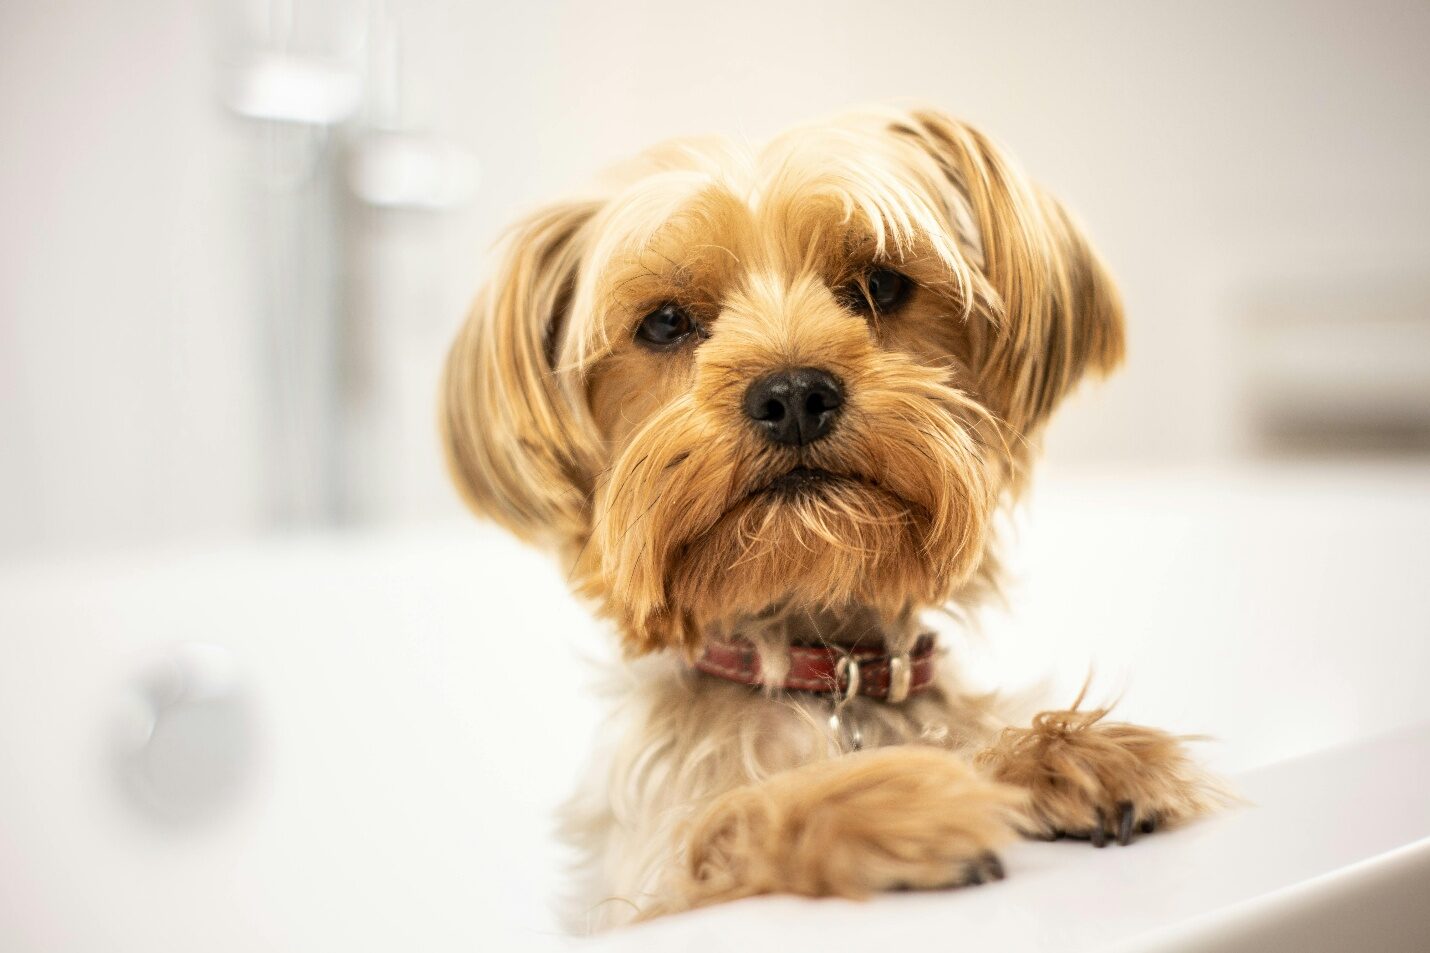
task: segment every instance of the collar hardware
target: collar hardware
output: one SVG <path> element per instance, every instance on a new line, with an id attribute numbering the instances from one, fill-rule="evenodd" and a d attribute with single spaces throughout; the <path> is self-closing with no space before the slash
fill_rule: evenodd
<path id="1" fill-rule="evenodd" d="M 857 696 L 899 704 L 933 684 L 936 667 L 937 643 L 932 633 L 918 637 L 910 652 L 891 654 L 878 647 L 843 647 L 819 644 L 795 644 L 788 647 L 789 660 L 788 673 L 782 681 L 769 687 L 789 691 L 830 694 L 838 706 Z M 750 642 L 738 640 L 709 642 L 693 666 L 708 675 L 751 686 L 765 686 L 758 653 Z"/>

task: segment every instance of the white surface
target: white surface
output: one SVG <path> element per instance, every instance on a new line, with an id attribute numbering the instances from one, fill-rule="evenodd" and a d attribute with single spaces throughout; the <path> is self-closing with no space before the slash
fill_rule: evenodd
<path id="1" fill-rule="evenodd" d="M 605 655 L 605 642 L 549 563 L 483 527 L 419 534 L 301 540 L 218 551 L 0 569 L 0 947 L 8 951 L 526 949 L 559 944 L 547 907 L 560 882 L 561 851 L 550 841 L 550 810 L 567 791 L 599 716 L 580 657 Z M 1099 687 L 1125 690 L 1120 716 L 1221 737 L 1204 748 L 1209 761 L 1242 776 L 1256 807 L 1127 849 L 1021 843 L 1006 854 L 1010 880 L 973 891 L 884 898 L 865 905 L 769 899 L 699 913 L 597 941 L 606 947 L 839 949 L 849 937 L 981 937 L 985 949 L 1099 948 L 1113 941 L 1174 944 L 1196 929 L 1238 929 L 1247 904 L 1271 905 L 1311 877 L 1323 884 L 1389 855 L 1387 870 L 1424 871 L 1410 843 L 1430 835 L 1426 732 L 1371 739 L 1430 720 L 1430 588 L 1430 468 L 1048 477 L 1040 486 L 1016 543 L 1023 581 L 1010 591 L 1015 610 L 957 648 L 986 682 L 1017 683 L 1049 671 L 1069 690 L 1096 660 Z M 188 823 L 152 819 L 127 797 L 115 768 L 114 729 L 129 725 L 133 680 L 181 642 L 222 646 L 239 670 L 229 684 L 252 713 L 256 754 L 231 802 L 222 811 Z M 547 665 L 542 689 L 491 675 L 493 658 L 508 664 L 528 650 Z M 1340 751 L 1259 771 L 1253 769 L 1332 747 Z"/>

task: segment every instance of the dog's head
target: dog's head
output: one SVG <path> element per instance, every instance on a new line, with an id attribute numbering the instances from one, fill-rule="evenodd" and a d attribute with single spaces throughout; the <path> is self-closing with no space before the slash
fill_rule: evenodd
<path id="1" fill-rule="evenodd" d="M 632 651 L 697 646 L 705 633 L 763 613 L 858 608 L 888 615 L 949 601 L 989 570 L 990 518 L 999 500 L 1015 491 L 1043 422 L 1084 372 L 1108 372 L 1120 359 L 1124 339 L 1118 297 L 1100 261 L 1068 214 L 980 132 L 932 112 L 868 112 L 788 133 L 757 152 L 709 141 L 676 143 L 646 154 L 599 195 L 546 208 L 513 229 L 496 276 L 481 295 L 449 358 L 443 418 L 450 467 L 469 504 L 526 538 L 553 544 L 565 553 L 583 590 L 603 601 Z"/>

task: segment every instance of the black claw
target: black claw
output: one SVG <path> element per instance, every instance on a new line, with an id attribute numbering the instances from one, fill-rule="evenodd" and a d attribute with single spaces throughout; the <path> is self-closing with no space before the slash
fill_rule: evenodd
<path id="1" fill-rule="evenodd" d="M 1094 847 L 1099 848 L 1105 847 L 1107 842 L 1106 819 L 1105 813 L 1101 807 L 1096 809 L 1096 821 L 1094 826 L 1089 832 L 1089 837 Z"/>
<path id="2" fill-rule="evenodd" d="M 1004 868 L 999 857 L 995 854 L 991 852 L 986 852 L 982 858 L 983 865 L 991 879 L 997 881 L 1003 880 L 1006 876 Z"/>
<path id="3" fill-rule="evenodd" d="M 1134 815 L 1134 808 L 1131 802 L 1125 801 L 1119 804 L 1119 810 L 1118 843 L 1123 846 L 1130 845 L 1132 838 Z"/>
<path id="4" fill-rule="evenodd" d="M 982 867 L 978 862 L 970 862 L 965 865 L 965 883 L 972 885 L 982 885 L 985 879 Z"/>
<path id="5" fill-rule="evenodd" d="M 1066 838 L 1067 834 L 1063 829 L 1054 829 L 1049 838 L 1050 840 L 1057 841 Z"/>
<path id="6" fill-rule="evenodd" d="M 1153 833 L 1157 828 L 1157 821 L 1155 816 L 1149 816 L 1142 821 L 1140 825 L 1140 829 L 1142 833 L 1147 834 Z"/>

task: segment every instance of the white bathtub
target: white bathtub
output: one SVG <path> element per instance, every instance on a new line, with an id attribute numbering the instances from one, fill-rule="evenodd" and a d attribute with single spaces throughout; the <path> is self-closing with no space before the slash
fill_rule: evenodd
<path id="1" fill-rule="evenodd" d="M 581 658 L 606 658 L 606 641 L 543 558 L 474 523 L 427 532 L 351 535 L 0 568 L 0 950 L 517 950 L 561 945 L 550 910 L 564 857 L 550 836 L 549 812 L 570 786 L 599 715 Z M 1124 849 L 1024 843 L 1006 852 L 1009 880 L 977 889 L 850 903 L 768 898 L 707 910 L 586 943 L 592 948 L 850 950 L 923 938 L 943 948 L 1058 949 L 1336 948 L 1345 928 L 1368 950 L 1430 940 L 1430 581 L 1430 466 L 1228 472 L 1048 475 L 1040 484 L 1013 546 L 1021 582 L 1010 589 L 1014 612 L 991 616 L 982 637 L 957 640 L 957 652 L 987 683 L 1018 684 L 1051 673 L 1057 695 L 1073 692 L 1092 662 L 1103 694 L 1122 692 L 1121 716 L 1220 738 L 1203 752 L 1256 803 L 1224 817 Z M 144 683 L 167 711 L 146 747 Z M 135 758 L 159 757 L 154 790 L 135 785 Z"/>

